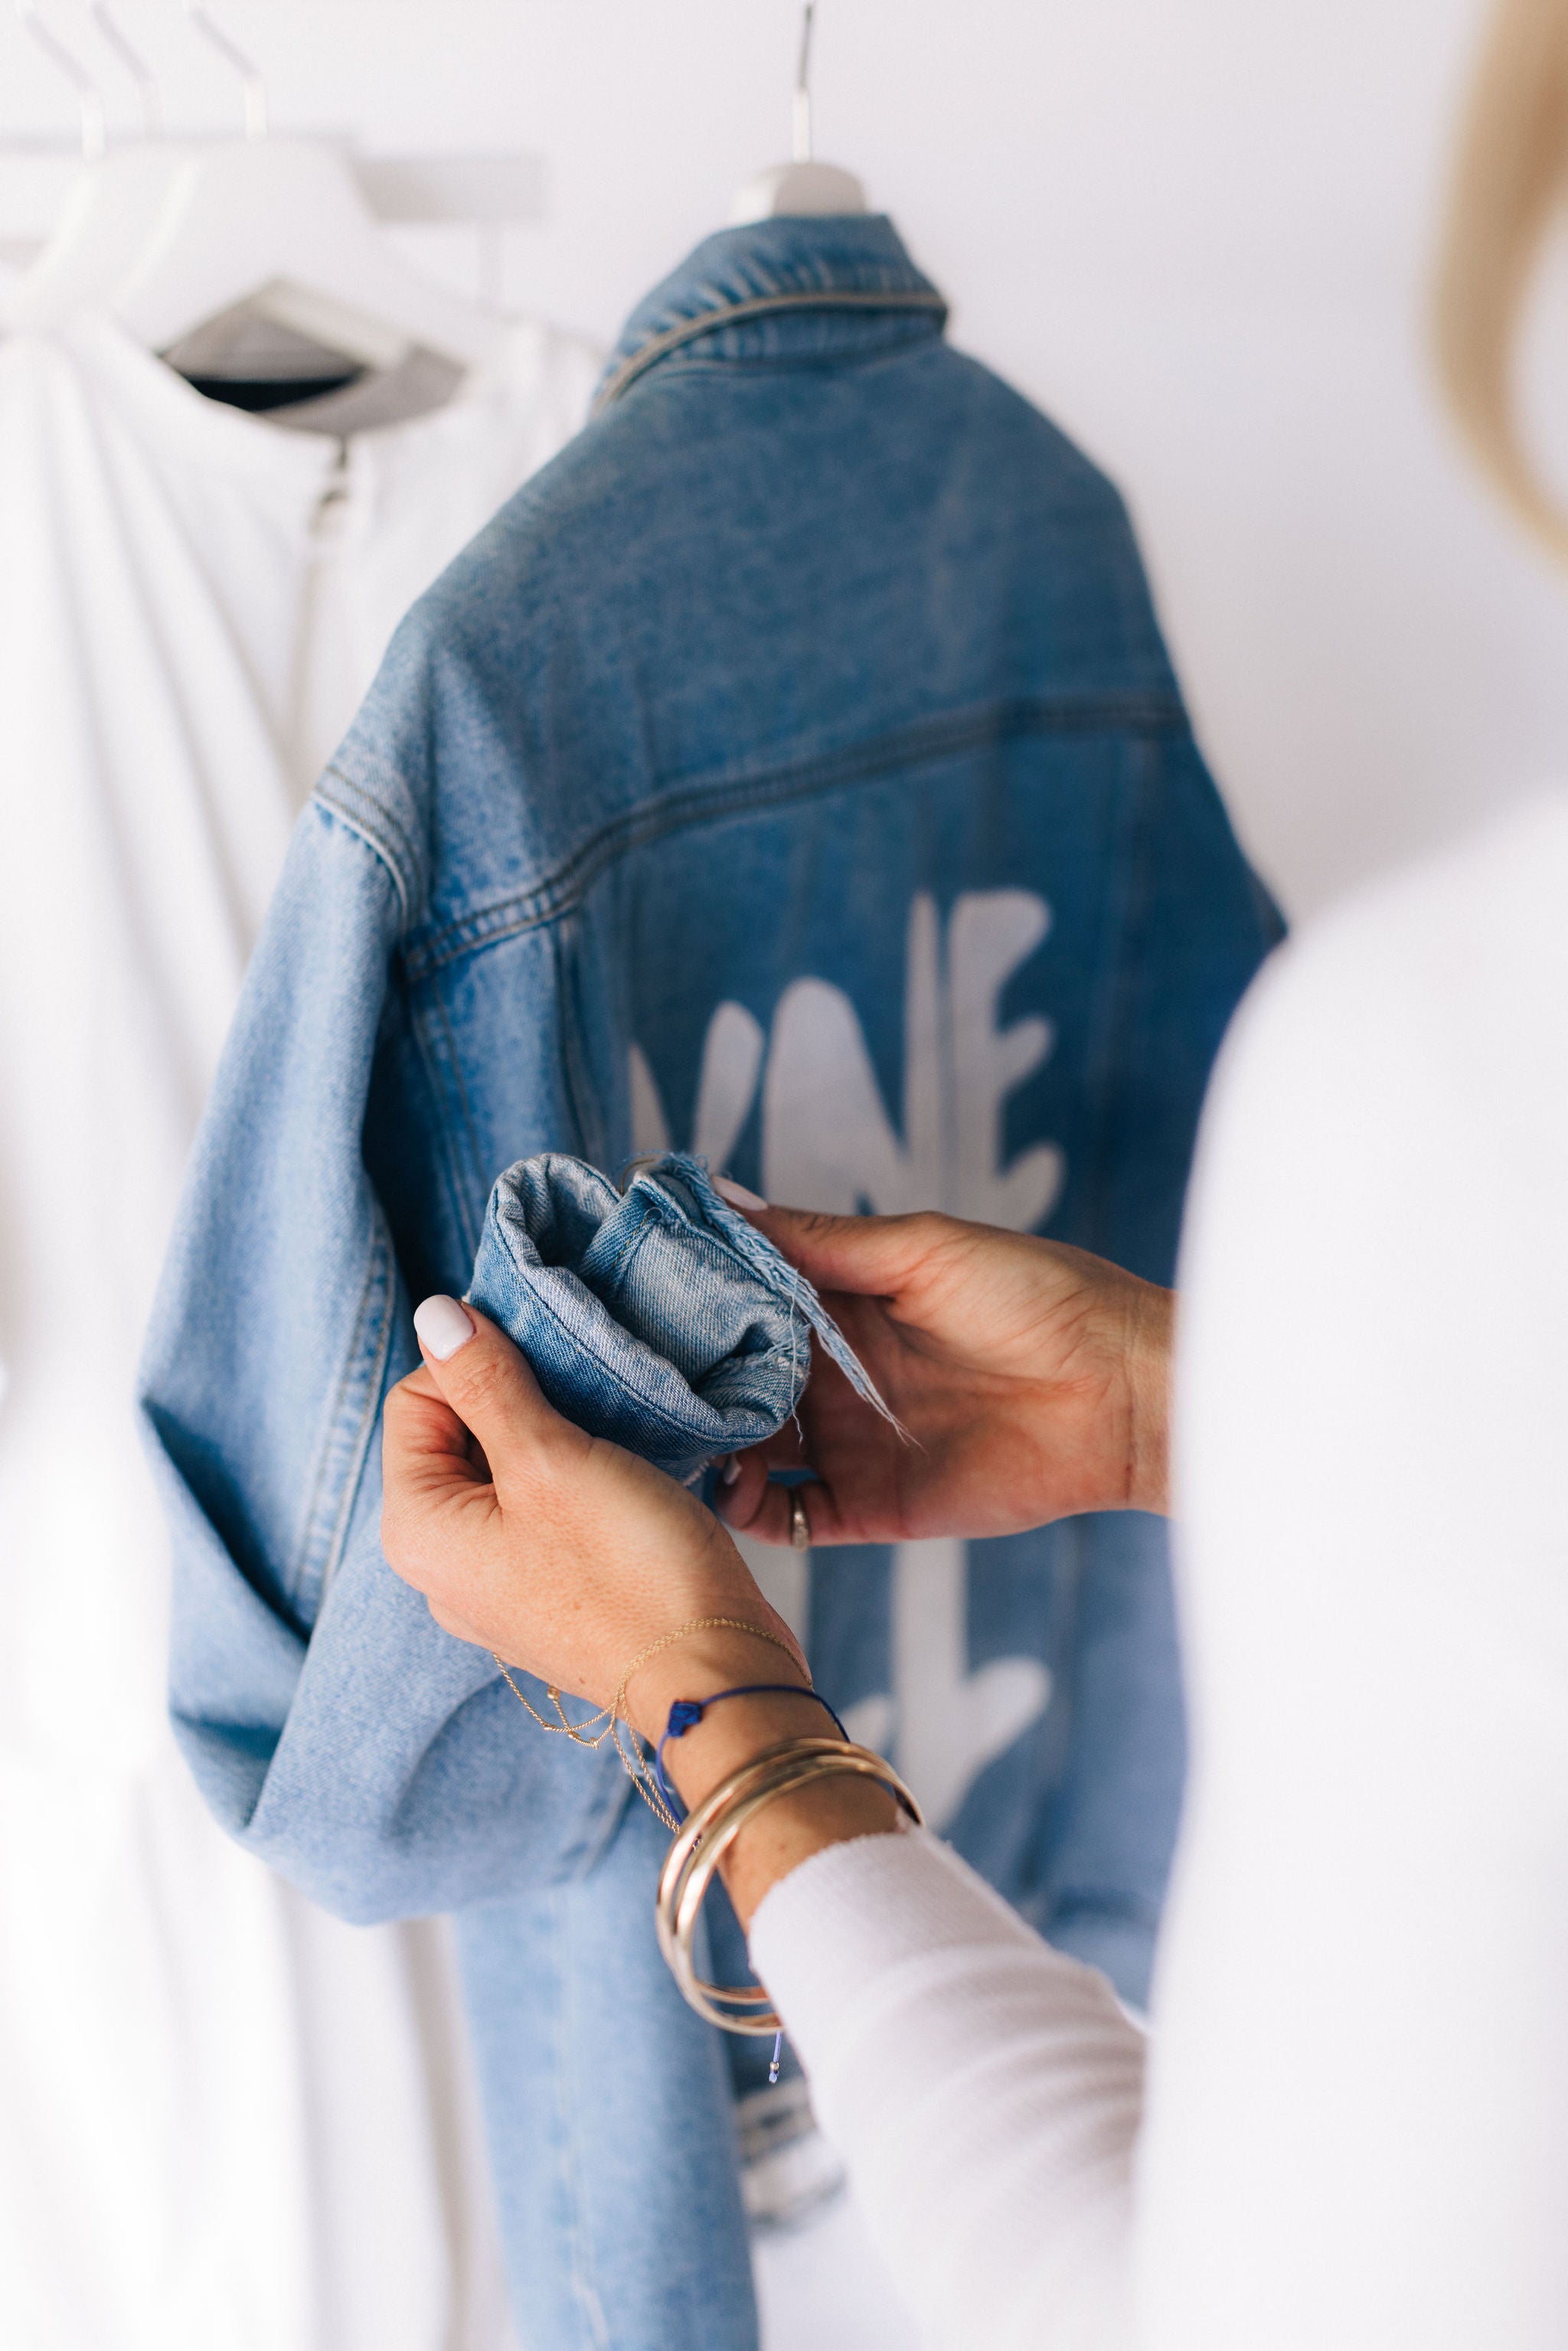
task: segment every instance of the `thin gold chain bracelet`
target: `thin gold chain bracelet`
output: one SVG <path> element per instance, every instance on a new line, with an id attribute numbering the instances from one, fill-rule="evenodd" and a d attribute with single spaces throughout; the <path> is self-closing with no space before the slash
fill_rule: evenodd
<path id="1" fill-rule="evenodd" d="M 625 1713 L 627 1687 L 634 1676 L 658 1654 L 703 1631 L 722 1628 L 745 1633 L 782 1651 L 799 1667 L 805 1663 L 797 1647 L 772 1632 L 747 1621 L 718 1615 L 690 1620 L 653 1642 L 637 1654 L 624 1670 L 610 1705 L 574 1723 L 566 1717 L 559 1687 L 547 1684 L 547 1695 L 559 1719 L 552 1722 L 534 1707 L 496 1651 L 490 1653 L 509 1689 L 532 1719 L 547 1733 L 563 1736 L 593 1752 L 611 1740 L 625 1771 L 651 1810 L 673 1834 L 679 1826 L 650 1773 L 645 1757 L 623 1745 L 619 1726 L 625 1720 L 634 1740 L 639 1737 Z M 602 1725 L 592 1737 L 587 1735 L 598 1725 Z"/>

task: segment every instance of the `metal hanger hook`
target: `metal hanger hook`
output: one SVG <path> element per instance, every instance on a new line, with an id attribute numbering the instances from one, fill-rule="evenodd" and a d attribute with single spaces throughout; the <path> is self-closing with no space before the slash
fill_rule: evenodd
<path id="1" fill-rule="evenodd" d="M 152 140 L 159 135 L 162 126 L 161 93 L 153 73 L 111 15 L 107 0 L 89 0 L 89 14 L 103 39 L 110 47 L 137 86 L 143 139 Z"/>
<path id="2" fill-rule="evenodd" d="M 80 114 L 82 154 L 88 162 L 96 162 L 105 154 L 107 142 L 106 114 L 102 94 L 90 74 L 45 22 L 39 11 L 38 0 L 13 0 L 14 12 L 29 37 L 70 84 L 77 97 Z"/>
<path id="3" fill-rule="evenodd" d="M 792 159 L 799 162 L 810 162 L 813 148 L 810 71 L 816 0 L 806 0 L 803 15 L 801 36 L 793 105 Z"/>
<path id="4" fill-rule="evenodd" d="M 268 112 L 266 83 L 259 68 L 213 17 L 202 0 L 181 0 L 188 23 L 241 78 L 244 93 L 246 139 L 258 141 L 268 134 Z"/>

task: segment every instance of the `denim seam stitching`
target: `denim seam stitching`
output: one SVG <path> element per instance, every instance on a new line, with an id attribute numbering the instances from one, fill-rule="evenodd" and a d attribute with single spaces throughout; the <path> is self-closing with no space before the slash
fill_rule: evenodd
<path id="1" fill-rule="evenodd" d="M 607 1153 L 606 1121 L 603 1103 L 593 1080 L 591 1052 L 586 1049 L 578 1016 L 578 988 L 581 979 L 580 967 L 562 968 L 572 954 L 573 945 L 564 919 L 553 943 L 559 1046 L 566 1098 L 570 1109 L 580 1155 L 596 1165 Z"/>
<path id="2" fill-rule="evenodd" d="M 374 1426 L 380 1413 L 393 1321 L 392 1301 L 395 1293 L 390 1238 L 382 1231 L 378 1241 L 384 1273 L 386 1297 L 351 1453 L 346 1465 L 337 1520 L 322 1568 L 321 1587 L 325 1595 L 340 1563 Z"/>
<path id="3" fill-rule="evenodd" d="M 680 384 L 700 377 L 705 393 L 717 388 L 742 385 L 759 376 L 808 373 L 841 375 L 851 365 L 860 374 L 870 374 L 880 369 L 904 366 L 928 356 L 940 346 L 927 336 L 910 334 L 904 339 L 848 352 L 842 349 L 760 351 L 744 356 L 692 351 L 673 381 Z"/>
<path id="4" fill-rule="evenodd" d="M 289 1599 L 296 1604 L 308 1577 L 319 1528 L 325 1513 L 324 1493 L 330 1481 L 336 1437 L 355 1367 L 360 1358 L 370 1299 L 374 1285 L 376 1251 L 373 1238 L 367 1259 L 350 1342 L 336 1383 L 329 1407 L 323 1416 L 307 1506 L 300 1522 L 300 1531 L 289 1573 Z"/>
<path id="5" fill-rule="evenodd" d="M 612 819 L 538 885 L 457 917 L 420 945 L 402 950 L 402 968 L 410 983 L 418 983 L 445 966 L 510 937 L 545 925 L 570 911 L 615 860 L 675 831 L 719 818 L 834 791 L 970 749 L 1030 734 L 1085 733 L 1117 725 L 1128 732 L 1160 734 L 1186 731 L 1186 714 L 1176 697 L 1149 695 L 1047 704 L 1041 701 L 988 705 L 976 713 L 946 714 L 846 752 L 821 754 L 752 778 L 727 778 L 674 792 Z"/>
<path id="6" fill-rule="evenodd" d="M 326 789 L 325 780 L 318 784 L 312 799 L 332 817 L 361 839 L 386 869 L 398 898 L 405 929 L 412 916 L 413 885 L 399 859 L 396 836 L 401 836 L 401 828 L 389 810 L 337 768 L 327 771 L 373 815 L 346 805 Z M 384 818 L 388 831 L 384 838 L 372 818 Z"/>
<path id="7" fill-rule="evenodd" d="M 529 1294 L 556 1324 L 565 1339 L 591 1358 L 594 1364 L 625 1387 L 649 1413 L 674 1434 L 691 1443 L 694 1435 L 689 1426 L 677 1420 L 664 1408 L 630 1385 L 623 1364 L 614 1364 L 601 1354 L 585 1333 L 573 1329 L 563 1318 L 543 1290 L 529 1282 Z M 509 1249 L 515 1266 L 518 1262 Z M 519 1266 L 519 1271 L 532 1270 Z"/>
<path id="8" fill-rule="evenodd" d="M 349 1416 L 349 1399 L 366 1352 L 367 1331 L 384 1253 L 384 1237 L 376 1219 L 350 1343 L 339 1375 L 329 1410 L 324 1417 L 314 1476 L 289 1581 L 290 1604 L 298 1605 L 303 1597 L 306 1580 L 312 1573 L 313 1557 L 329 1511 L 331 1519 L 314 1596 L 318 1613 L 340 1551 L 343 1528 L 343 1494 L 332 1492 L 341 1430 Z M 350 1493 L 362 1468 L 364 1428 L 362 1408 L 360 1426 L 343 1483 Z M 379 1404 L 380 1381 L 371 1384 Z"/>
<path id="9" fill-rule="evenodd" d="M 477 1252 L 484 1208 L 475 1211 L 472 1203 L 486 1192 L 482 1176 L 483 1155 L 472 1111 L 461 1056 L 444 993 L 437 988 L 434 995 L 453 1082 L 455 1087 L 463 1130 L 471 1156 L 468 1185 L 458 1184 L 456 1205 L 469 1258 Z"/>
<path id="10" fill-rule="evenodd" d="M 462 1236 L 470 1260 L 477 1246 L 475 1218 L 469 1214 L 466 1178 L 454 1141 L 455 1122 L 446 1115 L 450 1088 L 444 1056 L 424 1005 L 410 1006 L 409 1018 L 422 1074 L 432 1102 L 438 1167 L 456 1231 Z"/>
<path id="11" fill-rule="evenodd" d="M 747 298 L 681 321 L 657 334 L 622 361 L 595 396 L 591 413 L 594 417 L 621 398 L 635 381 L 664 358 L 689 342 L 758 318 L 801 308 L 847 309 L 876 312 L 904 310 L 938 314 L 945 323 L 950 307 L 936 289 L 865 289 L 823 288 Z"/>
<path id="12" fill-rule="evenodd" d="M 637 1201 L 640 1217 L 637 1227 L 626 1236 L 608 1272 L 606 1306 L 618 1296 L 623 1286 L 632 1263 L 650 1236 L 650 1227 L 653 1213 L 645 1187 Z"/>
<path id="13" fill-rule="evenodd" d="M 352 821 L 354 811 L 340 802 L 327 787 L 329 781 L 342 788 L 352 801 L 360 803 L 371 813 L 365 820 L 385 852 L 398 866 L 401 878 L 412 887 L 412 878 L 419 864 L 418 845 L 394 810 L 337 760 L 329 764 L 317 786 L 317 795 Z M 375 819 L 385 827 L 385 841 L 376 830 Z"/>
<path id="14" fill-rule="evenodd" d="M 667 1228 L 696 1234 L 704 1240 L 719 1249 L 747 1280 L 759 1280 L 758 1269 L 747 1260 L 722 1228 L 706 1223 L 700 1224 L 683 1205 L 661 1186 L 649 1185 L 646 1188 L 651 1207 Z"/>

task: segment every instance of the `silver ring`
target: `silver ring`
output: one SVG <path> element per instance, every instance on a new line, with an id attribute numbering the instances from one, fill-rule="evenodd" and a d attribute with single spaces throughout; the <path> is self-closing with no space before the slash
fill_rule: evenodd
<path id="1" fill-rule="evenodd" d="M 794 1551 L 802 1552 L 810 1549 L 811 1539 L 809 1518 L 801 1490 L 798 1486 L 789 1489 L 789 1544 Z"/>

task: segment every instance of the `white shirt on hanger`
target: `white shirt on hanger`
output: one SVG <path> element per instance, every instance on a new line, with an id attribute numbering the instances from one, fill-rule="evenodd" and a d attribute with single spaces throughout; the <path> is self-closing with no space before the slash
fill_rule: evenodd
<path id="1" fill-rule="evenodd" d="M 507 2330 L 444 1932 L 432 1923 L 355 1930 L 322 1915 L 223 1837 L 202 1811 L 165 1722 L 166 1545 L 131 1407 L 135 1361 L 189 1144 L 295 814 L 360 702 L 402 611 L 585 415 L 599 357 L 579 339 L 519 323 L 444 408 L 369 434 L 301 433 L 207 400 L 106 319 L 0 343 L 0 1540 L 6 1636 L 0 1647 L 0 2336 L 44 2351 L 497 2351 Z"/>

